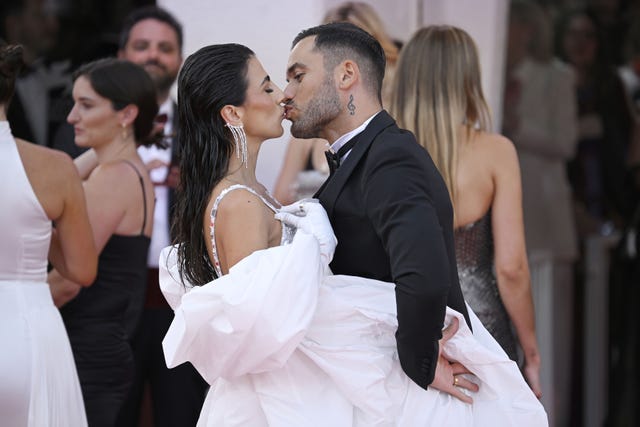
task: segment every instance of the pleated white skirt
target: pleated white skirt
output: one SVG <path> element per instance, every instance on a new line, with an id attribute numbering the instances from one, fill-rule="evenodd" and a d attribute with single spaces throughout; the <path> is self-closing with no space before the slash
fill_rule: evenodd
<path id="1" fill-rule="evenodd" d="M 43 282 L 13 281 L 0 281 L 0 342 L 2 346 L 0 353 L 0 425 L 15 427 L 81 427 L 87 425 L 82 396 L 74 361 L 67 334 L 58 309 L 54 306 L 48 284 Z"/>

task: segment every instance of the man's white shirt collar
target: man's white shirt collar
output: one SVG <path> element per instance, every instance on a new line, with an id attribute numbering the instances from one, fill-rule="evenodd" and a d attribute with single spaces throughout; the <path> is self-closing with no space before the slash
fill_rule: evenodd
<path id="1" fill-rule="evenodd" d="M 337 153 L 339 149 L 354 137 L 362 132 L 367 127 L 370 122 L 380 111 L 378 111 L 370 117 L 363 123 L 360 126 L 353 130 L 348 132 L 337 139 L 331 146 L 331 150 Z M 349 154 L 351 150 L 343 155 L 343 159 Z"/>

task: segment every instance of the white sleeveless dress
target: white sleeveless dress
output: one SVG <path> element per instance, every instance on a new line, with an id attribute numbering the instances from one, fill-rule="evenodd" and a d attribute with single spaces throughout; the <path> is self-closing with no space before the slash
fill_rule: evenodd
<path id="1" fill-rule="evenodd" d="M 15 427 L 74 427 L 87 425 L 81 391 L 68 338 L 58 309 L 54 306 L 49 287 L 46 282 L 48 253 L 52 227 L 29 182 L 8 123 L 0 120 L 0 195 L 3 205 L 0 211 L 0 307 L 0 340 L 2 347 L 0 354 L 0 425 Z"/>
<path id="2" fill-rule="evenodd" d="M 232 267 L 229 273 L 203 286 L 195 287 L 181 284 L 175 248 L 165 248 L 160 257 L 160 286 L 176 314 L 163 343 L 166 362 L 172 368 L 189 360 L 211 386 L 197 426 L 315 427 L 428 426 L 548 426 L 546 413 L 525 382 L 515 362 L 511 361 L 469 308 L 473 334 L 460 313 L 447 308 L 445 324 L 457 317 L 461 328 L 444 346 L 443 353 L 451 360 L 458 360 L 476 374 L 472 380 L 480 384 L 480 391 L 472 394 L 475 404 L 469 405 L 434 389 L 424 390 L 409 379 L 400 367 L 395 340 L 397 325 L 394 284 L 350 276 L 332 275 L 320 259 L 318 241 L 298 229 L 290 244 L 255 252 Z M 213 208 L 211 226 L 215 229 L 215 212 Z"/>

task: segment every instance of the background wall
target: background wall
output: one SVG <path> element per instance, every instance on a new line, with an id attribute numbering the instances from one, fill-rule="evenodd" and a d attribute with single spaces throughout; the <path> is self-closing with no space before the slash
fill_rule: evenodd
<path id="1" fill-rule="evenodd" d="M 342 0 L 306 0 L 303 5 L 300 1 L 286 0 L 246 0 L 235 2 L 213 0 L 205 2 L 197 0 L 157 0 L 158 4 L 170 10 L 183 23 L 185 34 L 184 57 L 209 44 L 233 42 L 244 44 L 254 50 L 274 82 L 283 88 L 285 84 L 284 74 L 291 41 L 300 30 L 316 25 L 321 21 L 326 10 L 342 2 Z M 478 43 L 481 59 L 484 89 L 494 116 L 494 128 L 498 129 L 500 124 L 507 4 L 507 0 L 397 0 L 392 2 L 387 0 L 365 0 L 373 6 L 382 18 L 390 35 L 401 41 L 407 41 L 416 29 L 432 23 L 457 25 L 468 31 Z M 282 138 L 266 142 L 261 149 L 257 173 L 259 179 L 269 190 L 273 188 L 283 161 L 283 157 L 289 137 L 288 122 L 285 122 L 286 131 Z"/>

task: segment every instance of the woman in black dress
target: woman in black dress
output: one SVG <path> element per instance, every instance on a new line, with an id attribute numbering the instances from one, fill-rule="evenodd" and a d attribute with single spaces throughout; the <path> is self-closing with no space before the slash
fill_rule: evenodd
<path id="1" fill-rule="evenodd" d="M 67 119 L 74 127 L 76 145 L 92 148 L 77 159 L 76 164 L 84 181 L 89 216 L 97 248 L 100 252 L 97 279 L 90 287 L 81 289 L 74 283 L 61 278 L 54 269 L 49 275 L 55 302 L 60 307 L 70 339 L 77 367 L 90 426 L 114 426 L 116 417 L 131 383 L 133 371 L 133 358 L 128 339 L 142 310 L 140 294 L 146 285 L 146 260 L 152 227 L 154 204 L 153 187 L 143 163 L 135 150 L 138 144 L 150 141 L 158 108 L 153 83 L 143 69 L 129 62 L 106 58 L 86 65 L 76 71 L 73 92 L 74 106 Z M 138 307 L 131 306 L 137 300 Z"/>

